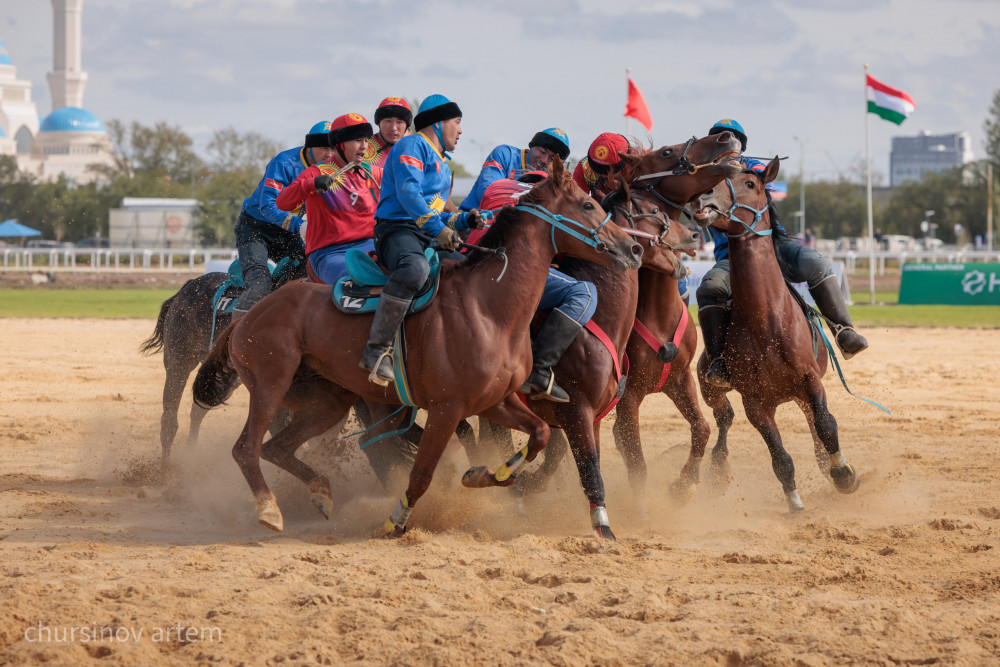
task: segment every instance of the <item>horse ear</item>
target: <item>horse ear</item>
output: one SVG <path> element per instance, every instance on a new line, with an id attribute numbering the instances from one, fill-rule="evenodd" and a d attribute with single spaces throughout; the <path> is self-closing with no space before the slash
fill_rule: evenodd
<path id="1" fill-rule="evenodd" d="M 777 178 L 780 168 L 780 161 L 777 155 L 769 163 L 766 168 L 764 174 L 764 182 L 769 183 L 773 181 Z"/>
<path id="2" fill-rule="evenodd" d="M 557 154 L 553 159 L 550 169 L 551 171 L 551 176 L 558 181 L 562 181 L 565 176 L 565 171 L 562 159 Z"/>

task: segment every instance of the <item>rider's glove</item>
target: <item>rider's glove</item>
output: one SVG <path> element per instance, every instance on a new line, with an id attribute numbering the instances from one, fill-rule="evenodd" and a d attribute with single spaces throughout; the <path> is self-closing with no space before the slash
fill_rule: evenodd
<path id="1" fill-rule="evenodd" d="M 461 240 L 457 232 L 453 228 L 445 227 L 437 234 L 436 238 L 439 245 L 446 250 L 453 250 L 458 247 Z"/>
<path id="2" fill-rule="evenodd" d="M 323 174 L 314 178 L 314 187 L 316 191 L 325 191 L 329 189 L 335 180 L 331 175 Z"/>

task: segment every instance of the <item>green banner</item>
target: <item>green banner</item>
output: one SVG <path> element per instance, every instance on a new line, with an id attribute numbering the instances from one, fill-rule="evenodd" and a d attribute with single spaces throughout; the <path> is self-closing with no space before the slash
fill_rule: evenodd
<path id="1" fill-rule="evenodd" d="M 1000 305 L 1000 263 L 904 263 L 902 270 L 902 276 L 898 304 L 984 305 Z"/>

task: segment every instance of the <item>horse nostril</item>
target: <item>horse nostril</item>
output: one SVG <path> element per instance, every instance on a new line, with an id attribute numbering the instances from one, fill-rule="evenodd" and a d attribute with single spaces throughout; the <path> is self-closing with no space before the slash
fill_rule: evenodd
<path id="1" fill-rule="evenodd" d="M 692 240 L 695 241 L 699 241 L 701 237 L 700 233 L 696 231 L 692 231 Z"/>
<path id="2" fill-rule="evenodd" d="M 639 259 L 641 258 L 643 251 L 642 246 L 638 244 L 633 244 L 631 247 L 631 252 L 634 258 Z"/>

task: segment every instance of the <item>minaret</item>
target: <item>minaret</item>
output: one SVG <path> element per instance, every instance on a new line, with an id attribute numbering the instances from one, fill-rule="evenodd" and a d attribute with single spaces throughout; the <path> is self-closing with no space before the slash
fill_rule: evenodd
<path id="1" fill-rule="evenodd" d="M 83 0 L 51 0 L 53 9 L 53 71 L 46 76 L 52 96 L 52 111 L 65 107 L 82 107 L 83 94 L 87 76 L 82 70 L 82 8 Z"/>

